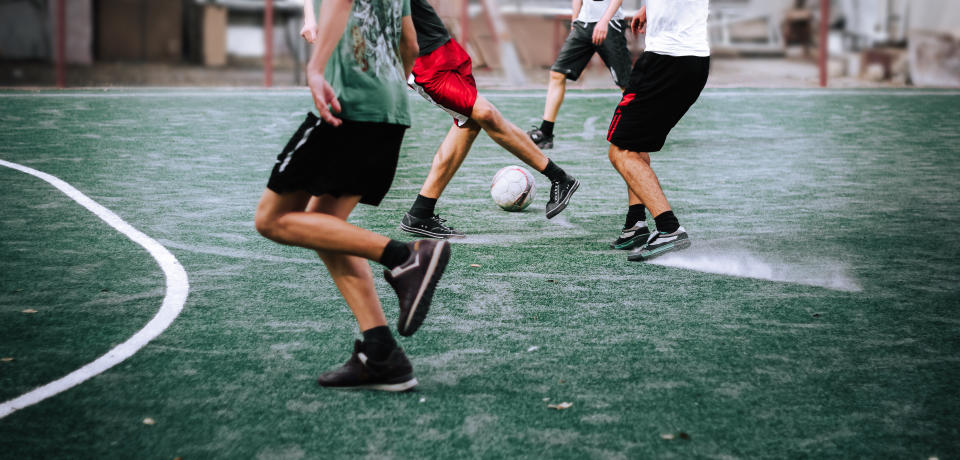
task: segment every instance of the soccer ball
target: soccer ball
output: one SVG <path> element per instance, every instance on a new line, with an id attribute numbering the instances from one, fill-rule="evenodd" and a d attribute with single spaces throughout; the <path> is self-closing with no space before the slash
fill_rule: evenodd
<path id="1" fill-rule="evenodd" d="M 507 211 L 521 211 L 530 205 L 534 198 L 536 189 L 534 177 L 528 170 L 520 166 L 513 165 L 502 168 L 495 174 L 491 186 L 491 195 L 494 201 L 498 206 Z"/>

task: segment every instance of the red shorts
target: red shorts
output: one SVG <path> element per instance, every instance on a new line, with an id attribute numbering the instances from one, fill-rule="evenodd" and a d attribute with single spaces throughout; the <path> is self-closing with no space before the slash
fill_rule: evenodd
<path id="1" fill-rule="evenodd" d="M 429 101 L 444 109 L 454 117 L 459 126 L 463 126 L 469 119 L 478 95 L 475 79 L 472 74 L 471 59 L 464 49 L 451 38 L 444 45 L 428 54 L 417 58 L 407 84 Z"/>

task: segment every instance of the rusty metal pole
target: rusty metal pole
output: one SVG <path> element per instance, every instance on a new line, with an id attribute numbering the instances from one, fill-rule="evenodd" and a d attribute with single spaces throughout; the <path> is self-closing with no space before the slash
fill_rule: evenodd
<path id="1" fill-rule="evenodd" d="M 66 68 L 65 70 L 66 53 L 65 48 L 66 37 L 65 0 L 57 0 L 56 5 L 56 28 L 57 32 L 56 43 L 56 75 L 57 87 L 63 89 L 66 85 L 65 78 Z"/>
<path id="2" fill-rule="evenodd" d="M 273 0 L 265 0 L 264 21 L 264 33 L 265 37 L 264 44 L 265 48 L 264 53 L 264 83 L 265 87 L 271 87 L 273 74 L 273 18 L 274 8 Z"/>
<path id="3" fill-rule="evenodd" d="M 828 41 L 830 13 L 830 0 L 821 0 L 821 17 L 819 35 L 819 74 L 821 87 L 827 87 L 828 83 Z"/>

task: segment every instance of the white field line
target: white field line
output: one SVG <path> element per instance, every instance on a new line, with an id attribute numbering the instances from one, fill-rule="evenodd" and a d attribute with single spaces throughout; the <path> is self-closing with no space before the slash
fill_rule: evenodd
<path id="1" fill-rule="evenodd" d="M 20 396 L 0 404 L 0 418 L 67 390 L 107 370 L 131 356 L 166 329 L 175 319 L 183 308 L 189 289 L 188 277 L 182 266 L 168 250 L 154 240 L 133 227 L 110 210 L 97 203 L 70 185 L 56 177 L 19 164 L 0 160 L 1 165 L 35 176 L 49 183 L 100 218 L 115 229 L 146 249 L 162 268 L 166 278 L 166 293 L 161 307 L 155 316 L 140 330 L 123 343 L 110 350 L 105 354 L 94 361 L 55 381 L 46 384 Z"/>

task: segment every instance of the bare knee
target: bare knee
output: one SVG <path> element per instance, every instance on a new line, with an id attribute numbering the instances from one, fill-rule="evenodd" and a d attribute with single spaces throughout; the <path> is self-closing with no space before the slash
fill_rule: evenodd
<path id="1" fill-rule="evenodd" d="M 565 85 L 566 80 L 566 76 L 565 74 L 550 70 L 550 83 L 553 84 Z"/>
<path id="2" fill-rule="evenodd" d="M 650 155 L 646 152 L 636 152 L 621 148 L 615 145 L 611 144 L 609 149 L 608 156 L 612 165 L 619 170 L 629 162 L 634 161 L 639 161 L 646 165 L 650 165 Z"/>
<path id="3" fill-rule="evenodd" d="M 611 143 L 608 153 L 609 160 L 614 167 L 619 170 L 621 167 L 625 158 L 625 156 L 628 152 L 612 144 Z"/>
<path id="4" fill-rule="evenodd" d="M 255 216 L 254 221 L 255 227 L 258 233 L 263 236 L 271 239 L 273 239 L 269 236 L 273 234 L 273 220 L 269 218 L 261 212 L 257 212 Z"/>
<path id="5" fill-rule="evenodd" d="M 501 115 L 495 107 L 484 99 L 478 99 L 474 107 L 471 118 L 476 121 L 479 125 L 485 128 L 498 125 L 501 118 Z"/>

